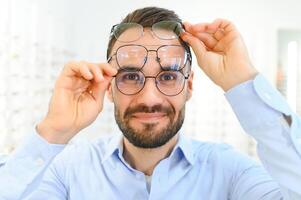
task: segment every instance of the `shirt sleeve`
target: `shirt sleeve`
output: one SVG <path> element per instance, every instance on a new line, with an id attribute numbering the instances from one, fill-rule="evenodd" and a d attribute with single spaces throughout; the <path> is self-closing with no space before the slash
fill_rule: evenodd
<path id="1" fill-rule="evenodd" d="M 273 178 L 279 185 L 281 193 L 284 199 L 301 199 L 301 140 L 301 120 L 299 116 L 291 110 L 287 103 L 280 93 L 260 74 L 255 77 L 256 78 L 236 86 L 228 91 L 225 95 L 232 108 L 244 130 L 256 139 L 257 143 L 258 154 L 265 168 Z M 286 122 L 285 116 L 291 119 L 291 123 Z"/>
<path id="2" fill-rule="evenodd" d="M 35 190 L 39 184 L 43 176 L 45 171 L 49 165 L 52 161 L 54 157 L 64 149 L 65 145 L 50 144 L 45 140 L 37 134 L 34 129 L 33 132 L 15 152 L 11 155 L 0 159 L 0 199 L 11 200 L 23 199 Z"/>

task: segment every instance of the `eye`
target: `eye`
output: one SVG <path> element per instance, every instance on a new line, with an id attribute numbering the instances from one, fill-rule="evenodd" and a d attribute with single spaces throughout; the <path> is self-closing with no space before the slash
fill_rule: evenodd
<path id="1" fill-rule="evenodd" d="M 126 74 L 124 77 L 124 79 L 131 80 L 139 80 L 139 78 L 140 78 L 138 74 L 134 73 L 128 73 L 130 74 Z"/>
<path id="2" fill-rule="evenodd" d="M 135 72 L 123 72 L 120 77 L 121 81 L 126 82 L 137 82 L 142 80 L 142 78 L 140 74 L 141 73 Z"/>
<path id="3" fill-rule="evenodd" d="M 175 81 L 177 78 L 178 77 L 177 72 L 164 72 L 162 73 L 161 73 L 159 77 L 159 81 L 164 81 L 166 82 L 171 81 Z"/>

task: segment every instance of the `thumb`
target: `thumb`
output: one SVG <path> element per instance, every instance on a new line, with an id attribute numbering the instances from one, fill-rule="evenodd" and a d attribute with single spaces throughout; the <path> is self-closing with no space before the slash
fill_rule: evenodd
<path id="1" fill-rule="evenodd" d="M 94 83 L 90 91 L 90 93 L 98 104 L 102 106 L 103 100 L 107 89 L 109 85 L 112 78 L 111 77 L 107 77 L 105 76 L 103 80 L 99 82 L 94 82 Z"/>

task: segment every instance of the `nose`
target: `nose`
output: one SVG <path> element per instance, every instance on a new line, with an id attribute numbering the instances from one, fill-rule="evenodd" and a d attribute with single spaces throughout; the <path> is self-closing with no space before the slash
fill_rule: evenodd
<path id="1" fill-rule="evenodd" d="M 159 104 L 163 104 L 164 98 L 163 99 L 163 94 L 158 90 L 154 78 L 146 78 L 144 87 L 143 88 L 137 95 L 137 103 L 141 104 L 145 104 L 147 106 L 151 107 Z"/>
<path id="2" fill-rule="evenodd" d="M 143 66 L 143 71 L 146 77 L 143 89 L 137 94 L 137 103 L 141 103 L 146 105 L 150 107 L 155 105 L 162 104 L 164 100 L 163 96 L 164 96 L 158 89 L 156 85 L 156 82 L 155 77 L 158 70 L 160 70 L 160 66 L 158 62 L 155 58 L 157 58 L 156 55 L 156 50 L 148 50 L 148 56 L 147 63 L 146 61 L 144 68 Z M 152 56 L 150 55 L 155 54 Z"/>

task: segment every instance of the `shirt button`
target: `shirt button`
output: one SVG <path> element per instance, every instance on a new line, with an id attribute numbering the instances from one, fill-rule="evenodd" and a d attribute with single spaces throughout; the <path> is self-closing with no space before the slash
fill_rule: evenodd
<path id="1" fill-rule="evenodd" d="M 44 164 L 44 160 L 42 158 L 38 158 L 37 160 L 36 158 L 36 163 L 39 167 L 40 166 Z"/>

